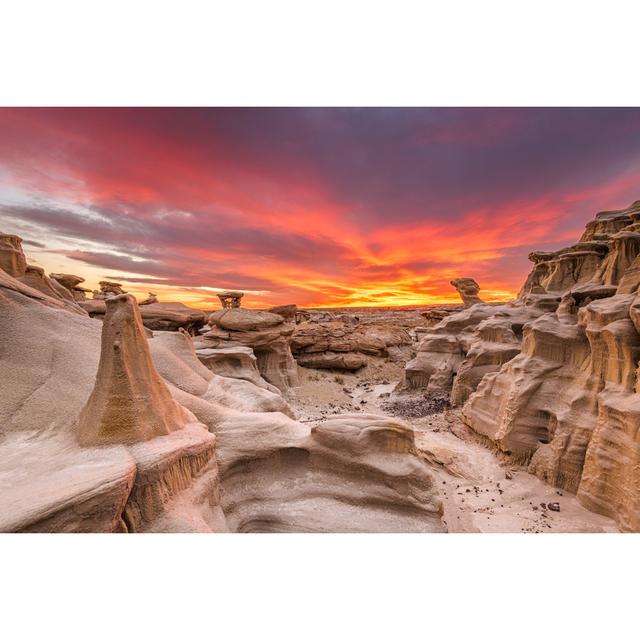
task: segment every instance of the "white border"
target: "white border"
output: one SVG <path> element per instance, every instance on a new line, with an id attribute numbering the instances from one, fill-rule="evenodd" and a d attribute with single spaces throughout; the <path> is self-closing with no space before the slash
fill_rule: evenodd
<path id="1" fill-rule="evenodd" d="M 507 0 L 322 0 L 222 0 L 112 0 L 108 3 L 91 3 L 84 0 L 22 0 L 10 4 L 2 0 L 0 48 L 0 105 L 195 105 L 440 106 L 541 105 L 634 106 L 640 102 L 637 79 L 638 4 L 627 0 L 538 0 L 534 2 Z"/>

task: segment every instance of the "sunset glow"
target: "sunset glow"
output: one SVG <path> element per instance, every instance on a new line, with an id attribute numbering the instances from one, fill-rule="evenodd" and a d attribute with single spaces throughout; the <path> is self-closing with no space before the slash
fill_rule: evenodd
<path id="1" fill-rule="evenodd" d="M 459 301 L 448 281 L 456 277 L 475 277 L 486 300 L 512 299 L 530 268 L 529 251 L 554 249 L 574 241 L 595 211 L 625 206 L 640 197 L 640 110 L 625 109 L 108 109 L 0 109 L 0 231 L 21 235 L 28 258 L 48 271 L 80 274 L 91 289 L 102 279 L 116 279 L 141 298 L 153 290 L 162 301 L 179 301 L 195 306 L 217 305 L 216 291 L 231 288 L 246 291 L 243 304 L 253 308 L 293 302 L 301 306 L 423 305 Z"/>

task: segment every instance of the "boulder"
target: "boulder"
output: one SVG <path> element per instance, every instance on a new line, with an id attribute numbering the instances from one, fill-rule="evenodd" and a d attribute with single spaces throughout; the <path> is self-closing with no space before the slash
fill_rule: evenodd
<path id="1" fill-rule="evenodd" d="M 85 282 L 84 278 L 69 274 L 50 273 L 50 278 L 55 281 L 71 293 L 73 299 L 78 302 L 86 300 L 86 294 L 91 290 L 80 286 L 80 283 Z"/>
<path id="2" fill-rule="evenodd" d="M 255 331 L 274 327 L 283 323 L 285 319 L 280 315 L 265 311 L 256 311 L 239 308 L 229 308 L 213 312 L 209 317 L 209 325 L 214 325 L 222 329 L 236 331 Z"/>
<path id="3" fill-rule="evenodd" d="M 282 317 L 287 321 L 294 321 L 299 311 L 296 304 L 289 304 L 287 305 L 282 305 L 270 308 L 268 312 L 278 315 Z"/>

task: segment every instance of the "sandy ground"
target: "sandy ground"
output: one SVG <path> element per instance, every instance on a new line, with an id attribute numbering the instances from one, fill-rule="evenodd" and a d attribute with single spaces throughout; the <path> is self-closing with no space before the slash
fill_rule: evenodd
<path id="1" fill-rule="evenodd" d="M 419 452 L 433 464 L 444 505 L 444 520 L 450 532 L 618 532 L 614 521 L 589 511 L 580 505 L 574 495 L 546 484 L 520 467 L 503 460 L 493 451 L 480 444 L 463 424 L 458 410 L 445 410 L 423 417 L 408 417 L 402 418 L 413 427 Z M 358 372 L 344 373 L 300 368 L 301 385 L 294 390 L 290 402 L 302 422 L 321 422 L 326 415 L 355 411 L 391 415 L 385 406 L 390 400 L 411 400 L 411 396 L 395 395 L 393 391 L 402 374 L 403 365 L 372 357 L 370 364 Z"/>
<path id="2" fill-rule="evenodd" d="M 370 358 L 370 364 L 356 372 L 336 372 L 299 367 L 300 385 L 292 390 L 289 400 L 301 421 L 306 422 L 319 420 L 325 416 L 355 411 L 378 412 L 383 413 L 379 406 L 386 399 L 383 394 L 392 392 L 404 369 L 404 364 L 391 362 L 378 358 Z"/>

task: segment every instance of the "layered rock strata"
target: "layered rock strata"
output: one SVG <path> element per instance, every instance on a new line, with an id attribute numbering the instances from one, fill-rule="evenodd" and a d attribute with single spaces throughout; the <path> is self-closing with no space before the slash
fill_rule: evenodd
<path id="1" fill-rule="evenodd" d="M 293 320 L 295 313 L 282 315 L 266 311 L 256 311 L 240 308 L 227 308 L 212 313 L 209 317 L 210 330 L 202 335 L 196 345 L 198 350 L 234 347 L 248 347 L 252 350 L 257 360 L 257 365 L 261 375 L 266 381 L 283 392 L 298 384 L 297 366 L 290 349 L 290 340 L 295 326 Z"/>
<path id="2" fill-rule="evenodd" d="M 368 364 L 367 356 L 394 359 L 403 359 L 408 351 L 412 351 L 412 340 L 408 331 L 404 328 L 391 323 L 361 324 L 352 317 L 350 321 L 337 319 L 327 322 L 304 322 L 297 325 L 291 339 L 291 350 L 297 362 L 302 366 L 314 368 L 356 370 Z"/>
<path id="3" fill-rule="evenodd" d="M 85 281 L 85 279 L 75 275 L 70 274 L 52 273 L 51 272 L 50 277 L 70 292 L 74 300 L 79 302 L 86 300 L 86 294 L 92 290 L 80 286 L 81 283 Z"/>
<path id="4" fill-rule="evenodd" d="M 534 266 L 515 302 L 495 307 L 477 304 L 438 323 L 422 341 L 417 358 L 407 365 L 406 384 L 450 395 L 453 404 L 463 404 L 464 421 L 480 437 L 513 458 L 528 463 L 529 471 L 552 485 L 576 493 L 579 501 L 590 509 L 615 519 L 622 531 L 640 531 L 640 325 L 638 321 L 640 272 L 640 200 L 627 209 L 600 213 L 587 226 L 578 243 L 555 252 L 534 252 L 529 256 Z"/>
<path id="5" fill-rule="evenodd" d="M 26 258 L 22 249 L 22 238 L 15 235 L 0 233 L 0 269 L 9 275 L 16 278 L 24 276 L 27 264 Z"/>

